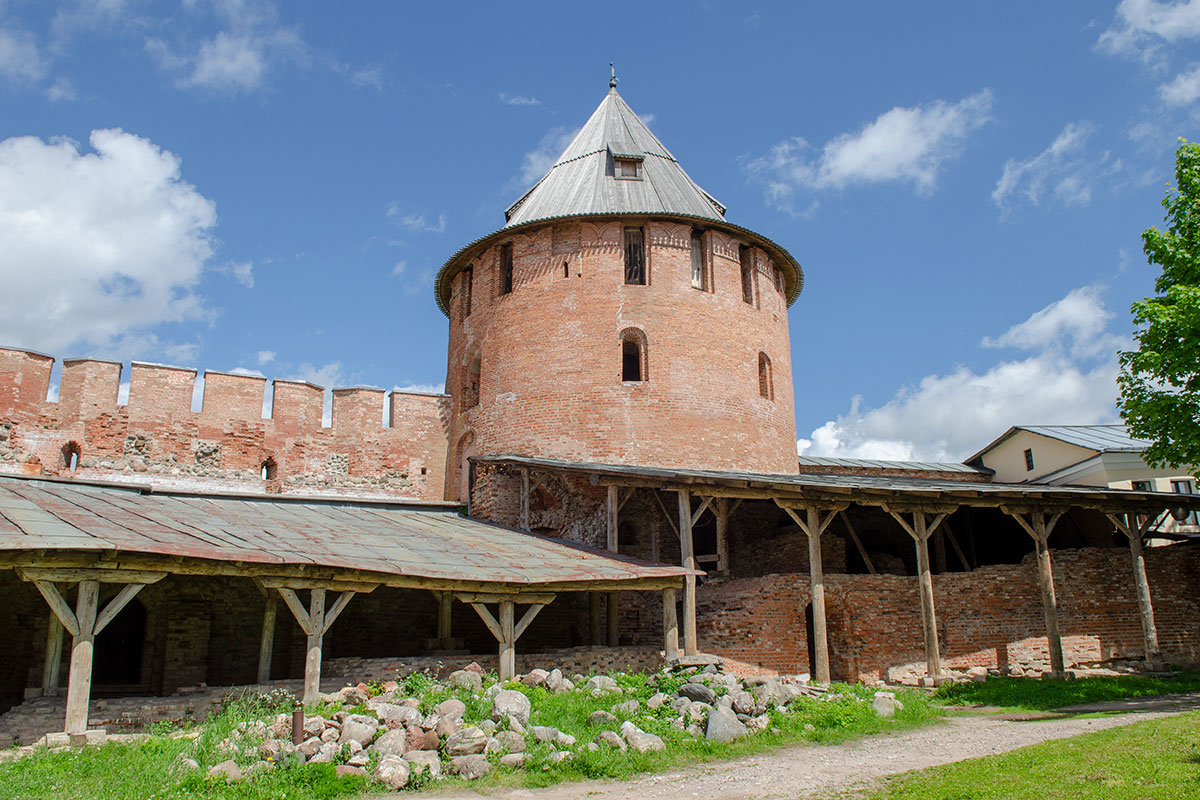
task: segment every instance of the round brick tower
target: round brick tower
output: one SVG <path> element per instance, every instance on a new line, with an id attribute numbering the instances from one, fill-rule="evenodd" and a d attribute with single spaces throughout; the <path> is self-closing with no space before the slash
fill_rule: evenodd
<path id="1" fill-rule="evenodd" d="M 696 184 L 613 88 L 547 174 L 506 212 L 505 227 L 462 248 L 439 271 L 435 288 L 438 304 L 451 320 L 446 390 L 453 397 L 446 496 L 465 497 L 467 458 L 473 455 L 521 455 L 566 461 L 792 474 L 797 468 L 787 309 L 802 289 L 803 273 L 792 255 L 769 239 L 724 220 L 725 208 Z"/>

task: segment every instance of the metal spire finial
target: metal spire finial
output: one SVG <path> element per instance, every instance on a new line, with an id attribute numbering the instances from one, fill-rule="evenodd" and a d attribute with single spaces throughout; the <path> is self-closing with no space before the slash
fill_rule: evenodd
<path id="1" fill-rule="evenodd" d="M 614 62 L 610 62 L 610 70 L 611 76 L 609 85 L 611 89 L 615 89 L 618 83 L 618 79 L 615 74 L 615 69 L 613 63 Z"/>

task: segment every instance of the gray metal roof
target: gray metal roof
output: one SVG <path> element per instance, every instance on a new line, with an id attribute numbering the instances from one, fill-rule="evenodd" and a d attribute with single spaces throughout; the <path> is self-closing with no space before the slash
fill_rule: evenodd
<path id="1" fill-rule="evenodd" d="M 966 459 L 965 463 L 972 464 L 977 462 L 982 456 L 1020 431 L 1024 431 L 1040 435 L 1070 444 L 1102 453 L 1107 452 L 1141 452 L 1149 446 L 1149 442 L 1131 437 L 1126 426 L 1118 424 L 1106 425 L 1064 425 L 1012 426 L 1000 436 Z"/>
<path id="2" fill-rule="evenodd" d="M 368 573 L 384 584 L 405 585 L 404 580 L 463 582 L 492 586 L 511 585 L 567 588 L 600 581 L 631 587 L 674 579 L 687 573 L 680 568 L 653 564 L 460 516 L 452 511 L 349 501 L 292 501 L 280 496 L 256 498 L 145 492 L 136 489 L 0 476 L 0 566 L 37 556 L 36 551 L 65 551 L 117 560 L 124 565 L 140 556 L 169 556 L 174 561 L 169 571 L 188 574 L 187 561 L 225 562 L 240 574 L 289 574 L 297 569 L 328 568 Z"/>
<path id="3" fill-rule="evenodd" d="M 527 193 L 506 211 L 506 227 L 566 216 L 601 214 L 668 214 L 723 221 L 725 208 L 691 179 L 677 161 L 613 88 L 545 176 Z M 613 174 L 613 156 L 641 159 L 640 179 L 620 179 Z"/>
<path id="4" fill-rule="evenodd" d="M 793 500 L 836 498 L 867 505 L 884 503 L 925 502 L 996 507 L 1000 505 L 1083 505 L 1120 511 L 1180 507 L 1200 510 L 1200 496 L 1068 485 L 1016 484 L 893 476 L 807 473 L 789 474 L 771 474 L 574 462 L 509 455 L 473 456 L 471 461 L 573 472 L 615 482 L 631 479 L 664 488 L 691 484 L 701 494 L 704 484 L 729 488 L 766 489 Z"/>
<path id="5" fill-rule="evenodd" d="M 993 471 L 955 462 L 932 462 L 830 457 L 798 456 L 799 465 L 807 467 L 825 467 L 870 469 L 904 471 L 991 474 Z"/>

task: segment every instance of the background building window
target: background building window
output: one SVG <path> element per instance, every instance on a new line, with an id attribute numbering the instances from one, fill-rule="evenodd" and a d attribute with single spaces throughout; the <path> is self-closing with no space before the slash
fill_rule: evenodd
<path id="1" fill-rule="evenodd" d="M 704 253 L 704 243 L 702 231 L 693 231 L 691 238 L 691 281 L 693 287 L 702 290 L 707 290 L 706 267 Z"/>
<path id="2" fill-rule="evenodd" d="M 513 292 L 513 252 L 511 243 L 501 244 L 500 255 L 500 294 L 507 294 Z"/>
<path id="3" fill-rule="evenodd" d="M 644 232 L 642 228 L 634 227 L 625 228 L 624 235 L 625 265 L 625 283 L 633 285 L 646 285 L 646 270 L 644 240 Z"/>
<path id="4" fill-rule="evenodd" d="M 1172 492 L 1187 495 L 1195 494 L 1194 485 L 1193 480 L 1172 480 L 1171 483 Z M 1197 513 L 1193 511 L 1189 513 L 1181 523 L 1187 525 L 1197 525 L 1200 521 L 1197 517 Z"/>
<path id="5" fill-rule="evenodd" d="M 1032 471 L 1034 468 L 1034 461 L 1032 451 L 1031 449 L 1024 449 L 1024 456 L 1026 471 Z"/>

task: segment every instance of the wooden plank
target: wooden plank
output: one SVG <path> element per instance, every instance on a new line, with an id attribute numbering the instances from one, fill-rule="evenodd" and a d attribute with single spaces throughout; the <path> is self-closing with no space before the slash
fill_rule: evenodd
<path id="1" fill-rule="evenodd" d="M 454 593 L 454 597 L 464 604 L 494 604 L 502 602 L 514 602 L 520 604 L 536 604 L 547 605 L 555 599 L 555 593 L 526 593 L 517 591 L 512 593 Z"/>
<path id="2" fill-rule="evenodd" d="M 663 589 L 662 593 L 664 634 L 664 657 L 668 662 L 677 660 L 679 656 L 679 630 L 676 605 L 676 591 L 672 589 Z"/>
<path id="3" fill-rule="evenodd" d="M 345 580 L 322 578 L 310 578 L 269 576 L 255 579 L 266 588 L 286 588 L 294 590 L 304 590 L 321 589 L 333 592 L 341 592 L 350 591 L 364 594 L 373 592 L 380 584 L 376 582 L 365 582 L 354 580 Z"/>
<path id="4" fill-rule="evenodd" d="M 515 646 L 514 603 L 506 601 L 501 603 L 499 607 L 500 615 L 499 625 L 501 633 L 499 647 L 499 678 L 504 681 L 512 678 L 516 675 L 515 664 Z"/>
<path id="5" fill-rule="evenodd" d="M 623 509 L 626 504 L 632 497 L 636 491 L 638 487 L 629 487 L 623 495 L 618 505 L 618 512 Z"/>
<path id="6" fill-rule="evenodd" d="M 311 635 L 313 631 L 312 623 L 307 610 L 306 610 L 293 589 L 285 587 L 279 587 L 278 591 L 287 606 L 291 611 L 298 624 L 306 635 Z"/>
<path id="7" fill-rule="evenodd" d="M 809 507 L 807 511 L 807 531 L 809 547 L 811 601 L 813 614 L 813 629 L 815 664 L 809 666 L 814 668 L 814 677 L 818 683 L 829 684 L 831 680 L 828 647 L 828 640 L 823 577 L 823 563 L 821 547 L 821 534 L 828 521 L 822 524 L 819 509 Z M 834 511 L 828 515 L 830 519 L 839 512 Z"/>
<path id="8" fill-rule="evenodd" d="M 696 591 L 697 585 L 696 576 L 690 572 L 684 579 L 683 612 L 684 653 L 689 656 L 698 654 L 698 642 L 696 612 Z M 682 565 L 690 571 L 696 569 L 692 528 L 691 496 L 689 490 L 681 489 L 678 494 L 679 529 Z"/>
<path id="9" fill-rule="evenodd" d="M 44 696 L 52 696 L 57 693 L 59 687 L 61 667 L 64 629 L 57 614 L 52 611 L 48 616 L 46 643 L 44 656 L 43 679 L 42 687 Z"/>
<path id="10" fill-rule="evenodd" d="M 326 629 L 325 618 L 325 608 L 326 590 L 322 588 L 312 588 L 310 596 L 310 605 L 308 615 L 310 623 L 307 640 L 303 697 L 303 702 L 306 706 L 316 704 L 320 699 L 320 685 L 323 643 L 323 636 Z"/>
<path id="11" fill-rule="evenodd" d="M 488 629 L 497 640 L 501 642 L 503 634 L 499 623 L 484 604 L 478 603 L 473 603 L 472 607 L 480 617 Z"/>
<path id="12" fill-rule="evenodd" d="M 75 583 L 86 580 L 104 583 L 126 583 L 153 584 L 166 577 L 168 572 L 122 569 L 68 568 L 45 568 L 33 566 L 20 568 L 16 571 L 24 581 L 44 581 L 54 583 Z"/>
<path id="13" fill-rule="evenodd" d="M 437 636 L 440 642 L 447 643 L 452 637 L 452 605 L 454 597 L 452 593 L 448 592 L 439 592 L 438 597 L 439 608 L 438 615 L 438 623 Z"/>
<path id="14" fill-rule="evenodd" d="M 661 494 L 657 491 L 652 492 L 666 520 L 677 538 L 679 537 L 680 531 L 678 526 L 662 499 Z"/>
<path id="15" fill-rule="evenodd" d="M 619 549 L 619 487 L 607 486 L 606 511 L 607 550 L 616 553 Z"/>
<path id="16" fill-rule="evenodd" d="M 714 497 L 701 497 L 701 504 L 694 513 L 691 520 L 691 525 L 694 527 L 698 522 L 704 513 L 712 508 Z"/>
<path id="17" fill-rule="evenodd" d="M 323 633 L 327 633 L 330 629 L 338 617 L 356 594 L 354 591 L 346 591 L 341 593 L 335 601 L 332 607 L 326 612 Z"/>
<path id="18" fill-rule="evenodd" d="M 868 570 L 869 574 L 878 574 L 876 569 L 861 541 L 847 514 L 843 513 L 841 518 L 852 542 L 855 546 L 859 554 Z"/>
<path id="19" fill-rule="evenodd" d="M 531 604 L 514 627 L 514 641 L 519 639 L 543 608 L 545 608 L 545 604 Z"/>
<path id="20" fill-rule="evenodd" d="M 520 498 L 519 527 L 523 530 L 530 531 L 530 474 L 528 469 L 522 468 L 520 471 Z"/>
<path id="21" fill-rule="evenodd" d="M 127 584 L 105 607 L 98 615 L 93 630 L 94 635 L 99 635 L 104 629 L 127 604 L 144 588 L 145 584 Z"/>
<path id="22" fill-rule="evenodd" d="M 80 628 L 74 612 L 70 608 L 59 592 L 57 587 L 53 582 L 38 580 L 34 580 L 34 584 L 64 628 L 74 636 L 80 636 Z"/>
<path id="23" fill-rule="evenodd" d="M 941 528 L 965 571 L 971 571 L 972 569 L 969 562 L 959 544 L 953 532 L 948 519 L 943 521 Z"/>
<path id="24" fill-rule="evenodd" d="M 73 639 L 68 681 L 68 691 L 64 730 L 70 734 L 82 734 L 87 730 L 94 645 L 94 628 L 96 620 L 99 591 L 99 581 L 85 580 L 80 582 L 75 613 L 79 632 Z"/>
<path id="25" fill-rule="evenodd" d="M 915 510 L 913 517 L 912 533 L 916 548 L 919 591 L 927 668 L 927 675 L 936 681 L 941 675 L 940 652 L 928 546 L 929 530 L 926 525 L 925 512 Z"/>
<path id="26" fill-rule="evenodd" d="M 266 597 L 260 639 L 260 648 L 257 675 L 257 680 L 259 684 L 267 683 L 270 679 L 271 662 L 273 657 L 273 646 L 277 614 L 277 602 L 273 593 Z"/>
<path id="27" fill-rule="evenodd" d="M 729 555 L 728 532 L 730 513 L 730 503 L 728 498 L 718 498 L 715 508 L 716 522 L 716 559 L 718 572 L 729 573 Z"/>

